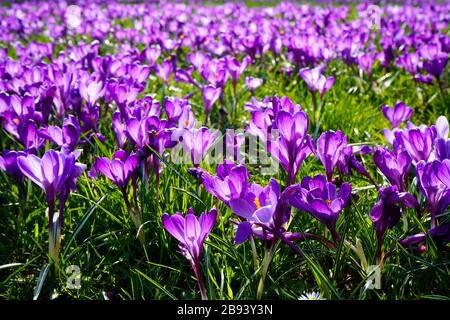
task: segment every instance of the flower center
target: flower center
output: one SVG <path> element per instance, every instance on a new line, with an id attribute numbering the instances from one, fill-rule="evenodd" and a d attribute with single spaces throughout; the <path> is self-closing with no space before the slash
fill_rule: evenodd
<path id="1" fill-rule="evenodd" d="M 118 157 L 115 157 L 114 160 L 120 161 L 122 160 Z"/>
<path id="2" fill-rule="evenodd" d="M 18 118 L 14 118 L 13 121 L 14 124 L 18 125 L 19 123 L 19 119 Z"/>
<path id="3" fill-rule="evenodd" d="M 219 73 L 217 71 L 214 75 L 216 78 L 219 77 Z"/>
<path id="4" fill-rule="evenodd" d="M 184 123 L 185 127 L 188 127 L 189 125 L 189 121 L 185 121 Z"/>
<path id="5" fill-rule="evenodd" d="M 326 199 L 325 201 L 329 206 L 331 204 L 332 200 L 328 199 Z"/>
<path id="6" fill-rule="evenodd" d="M 258 197 L 255 197 L 253 203 L 254 201 L 254 203 L 256 207 L 256 209 L 260 209 L 261 207 L 260 201 Z"/>

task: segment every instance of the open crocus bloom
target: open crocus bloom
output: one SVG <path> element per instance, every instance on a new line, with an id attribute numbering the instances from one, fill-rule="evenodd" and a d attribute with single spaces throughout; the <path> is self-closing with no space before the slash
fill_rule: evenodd
<path id="1" fill-rule="evenodd" d="M 299 71 L 300 77 L 307 83 L 308 87 L 311 92 L 315 91 L 319 92 L 322 97 L 327 91 L 331 89 L 334 84 L 334 77 L 326 78 L 322 73 L 322 66 L 318 66 L 312 69 L 303 69 Z"/>
<path id="2" fill-rule="evenodd" d="M 292 196 L 290 200 L 291 205 L 312 215 L 327 227 L 336 241 L 338 237 L 335 229 L 337 220 L 341 212 L 348 202 L 351 194 L 351 188 L 350 184 L 346 182 L 341 185 L 339 192 L 337 192 L 335 185 L 327 181 L 324 175 L 318 175 L 312 178 L 308 177 L 303 178 L 301 185 L 301 189 Z"/>
<path id="3" fill-rule="evenodd" d="M 389 120 L 390 124 L 391 124 L 392 128 L 398 128 L 401 124 L 401 123 L 405 122 L 411 117 L 412 113 L 412 108 L 408 107 L 403 101 L 399 101 L 401 102 L 396 103 L 394 107 L 392 109 L 389 105 L 385 105 L 382 107 L 382 111 L 386 119 Z"/>
<path id="4" fill-rule="evenodd" d="M 264 187 L 264 188 L 257 184 L 253 184 L 249 185 L 246 194 L 242 197 L 229 201 L 229 205 L 234 214 L 246 220 L 246 221 L 240 224 L 236 233 L 235 242 L 239 244 L 246 240 L 251 234 L 253 225 L 262 226 L 269 230 L 274 227 L 274 217 L 280 195 L 280 190 L 278 184 L 275 179 L 271 179 L 268 186 Z"/>
<path id="5" fill-rule="evenodd" d="M 119 150 L 115 152 L 112 160 L 104 157 L 102 158 L 98 158 L 94 166 L 94 172 L 99 171 L 118 186 L 122 190 L 124 190 L 128 184 L 129 181 L 137 166 L 138 162 L 138 158 L 136 154 L 132 154 L 128 156 L 124 150 Z"/>

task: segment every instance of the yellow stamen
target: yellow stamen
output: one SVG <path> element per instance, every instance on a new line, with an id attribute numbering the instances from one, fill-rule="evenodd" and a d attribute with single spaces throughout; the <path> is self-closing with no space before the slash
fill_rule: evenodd
<path id="1" fill-rule="evenodd" d="M 180 37 L 181 41 L 182 40 L 185 38 L 184 34 L 181 34 Z"/>
<path id="2" fill-rule="evenodd" d="M 216 78 L 219 77 L 219 74 L 216 72 L 214 75 Z"/>
<path id="3" fill-rule="evenodd" d="M 19 119 L 18 118 L 14 118 L 13 121 L 17 126 L 19 123 Z"/>
<path id="4" fill-rule="evenodd" d="M 328 205 L 331 204 L 332 200 L 328 199 L 325 200 L 325 201 Z"/>
<path id="5" fill-rule="evenodd" d="M 121 161 L 121 160 L 119 157 L 115 157 L 114 160 L 116 160 Z"/>
<path id="6" fill-rule="evenodd" d="M 260 209 L 261 207 L 260 201 L 258 197 L 255 197 L 254 199 L 254 203 L 256 207 L 256 209 Z"/>
<path id="7" fill-rule="evenodd" d="M 188 127 L 189 125 L 189 121 L 185 121 L 184 123 L 185 127 Z"/>

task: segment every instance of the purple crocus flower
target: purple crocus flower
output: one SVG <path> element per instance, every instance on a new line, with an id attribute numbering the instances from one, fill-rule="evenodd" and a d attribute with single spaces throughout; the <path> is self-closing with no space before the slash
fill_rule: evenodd
<path id="1" fill-rule="evenodd" d="M 202 98 L 205 110 L 205 122 L 207 122 L 209 117 L 209 113 L 210 113 L 212 107 L 220 97 L 222 93 L 222 89 L 219 87 L 217 88 L 212 85 L 208 85 L 203 87 L 202 92 Z"/>
<path id="2" fill-rule="evenodd" d="M 319 160 L 321 161 L 325 168 L 326 174 L 328 181 L 332 180 L 333 171 L 337 164 L 342 152 L 347 146 L 347 137 L 340 130 L 336 131 L 331 130 L 321 134 L 317 141 L 317 149 L 313 149 L 313 151 Z"/>
<path id="3" fill-rule="evenodd" d="M 436 129 L 436 134 L 437 138 L 447 139 L 449 135 L 449 124 L 447 118 L 444 116 L 440 116 L 436 121 L 435 127 Z"/>
<path id="4" fill-rule="evenodd" d="M 305 112 L 299 111 L 292 114 L 283 110 L 277 113 L 274 124 L 279 134 L 274 140 L 268 142 L 268 150 L 273 157 L 278 161 L 279 161 L 288 174 L 288 184 L 294 183 L 297 174 L 303 161 L 311 152 L 312 143 L 309 135 L 307 135 L 308 123 L 308 118 Z"/>
<path id="5" fill-rule="evenodd" d="M 236 232 L 235 241 L 238 244 L 242 243 L 249 237 L 252 232 L 252 226 L 255 225 L 261 227 L 265 227 L 266 231 L 275 231 L 274 228 L 276 210 L 280 194 L 279 186 L 275 179 L 271 178 L 268 186 L 264 188 L 257 184 L 248 185 L 244 196 L 234 198 L 229 201 L 229 205 L 233 212 L 233 213 L 242 218 L 246 221 L 240 224 Z M 288 221 L 283 221 L 283 224 Z"/>
<path id="6" fill-rule="evenodd" d="M 26 176 L 45 191 L 47 200 L 50 204 L 54 204 L 58 193 L 60 193 L 69 177 L 71 175 L 75 165 L 75 156 L 72 154 L 66 154 L 52 150 L 48 150 L 41 159 L 31 153 L 26 156 L 19 156 L 17 159 L 17 163 L 19 168 L 25 176 Z"/>
<path id="7" fill-rule="evenodd" d="M 87 103 L 91 107 L 95 105 L 95 104 L 98 100 L 100 98 L 104 95 L 106 87 L 105 87 L 104 83 L 100 80 L 91 79 L 87 79 L 81 80 L 79 86 L 79 91 L 81 96 Z"/>
<path id="8" fill-rule="evenodd" d="M 442 161 L 446 159 L 450 159 L 450 139 L 447 139 L 439 138 L 435 140 L 435 151 L 436 159 Z"/>
<path id="9" fill-rule="evenodd" d="M 347 204 L 350 198 L 351 192 L 351 185 L 347 182 L 342 184 L 338 192 L 335 185 L 327 181 L 325 175 L 318 175 L 312 178 L 310 177 L 303 177 L 301 184 L 301 189 L 296 192 L 290 199 L 290 204 L 295 207 L 308 213 L 313 216 L 327 227 L 335 241 L 339 240 L 339 236 L 336 230 L 336 223 L 341 212 Z"/>
<path id="10" fill-rule="evenodd" d="M 436 44 L 428 44 L 420 48 L 419 52 L 421 56 L 424 60 L 423 65 L 425 70 L 436 78 L 439 79 L 442 75 L 448 60 L 448 53 L 441 52 Z"/>
<path id="11" fill-rule="evenodd" d="M 389 107 L 391 106 L 385 105 L 382 107 L 382 111 L 386 119 L 389 120 L 390 124 L 391 124 L 392 128 L 398 128 L 401 124 L 401 123 L 405 122 L 411 117 L 412 113 L 412 108 L 408 107 L 403 101 L 399 101 L 401 102 L 396 103 L 394 107 L 394 108 Z"/>
<path id="12" fill-rule="evenodd" d="M 158 47 L 150 47 L 143 51 L 143 53 L 142 53 L 145 57 L 150 67 L 154 66 L 155 63 L 161 54 L 161 49 Z"/>
<path id="13" fill-rule="evenodd" d="M 450 223 L 445 223 L 441 225 L 430 229 L 426 232 L 433 240 L 438 246 L 445 244 L 450 242 Z M 422 232 L 408 236 L 398 242 L 404 247 L 411 247 L 416 250 L 420 253 L 426 252 L 426 246 L 420 244 L 426 240 L 426 234 Z"/>
<path id="14" fill-rule="evenodd" d="M 387 186 L 389 187 L 384 187 L 379 190 L 380 200 L 376 202 L 370 213 L 370 217 L 375 226 L 377 236 L 378 250 L 378 258 L 381 259 L 382 255 L 382 241 L 384 233 L 388 229 L 392 229 L 399 222 L 401 215 L 401 211 L 398 204 L 403 204 L 411 208 L 418 208 L 418 201 L 410 194 L 406 192 L 399 192 L 397 186 Z"/>
<path id="15" fill-rule="evenodd" d="M 322 73 L 323 66 L 318 66 L 310 70 L 307 68 L 300 70 L 299 74 L 301 78 L 305 81 L 308 87 L 311 92 L 318 91 L 322 97 L 328 90 L 330 90 L 334 83 L 334 77 L 326 78 Z"/>
<path id="16" fill-rule="evenodd" d="M 123 148 L 127 139 L 126 128 L 126 124 L 122 122 L 121 117 L 122 119 L 120 112 L 118 111 L 113 114 L 112 119 L 112 128 L 116 136 L 118 144 L 120 148 Z"/>
<path id="17" fill-rule="evenodd" d="M 406 150 L 391 151 L 381 147 L 377 146 L 373 155 L 373 159 L 376 165 L 381 171 L 391 184 L 397 186 L 398 190 L 402 192 L 406 190 L 406 188 L 412 160 Z"/>
<path id="18" fill-rule="evenodd" d="M 81 175 L 85 168 L 85 165 L 76 162 L 76 157 L 73 153 L 59 152 L 53 150 L 49 150 L 43 155 L 42 159 L 32 154 L 25 156 L 19 156 L 17 159 L 17 164 L 22 173 L 41 188 L 45 191 L 46 197 L 49 207 L 49 254 L 51 259 L 56 262 L 59 261 L 58 257 L 61 239 L 61 232 L 64 206 L 71 190 L 75 190 L 76 186 L 76 179 Z M 58 195 L 60 195 L 59 208 L 59 214 L 55 222 L 54 217 L 54 206 Z"/>
<path id="19" fill-rule="evenodd" d="M 375 60 L 375 56 L 369 53 L 365 53 L 367 54 L 362 54 L 357 60 L 359 68 L 369 77 L 370 77 Z"/>
<path id="20" fill-rule="evenodd" d="M 450 160 L 447 159 L 442 161 L 437 160 L 427 163 L 424 161 L 420 161 L 416 166 L 416 171 L 420 190 L 429 202 L 431 209 L 431 227 L 436 227 L 436 218 L 439 214 L 443 213 L 450 204 Z"/>
<path id="21" fill-rule="evenodd" d="M 263 84 L 263 80 L 259 78 L 250 77 L 246 77 L 245 80 L 245 84 L 252 94 L 258 87 L 259 87 Z"/>
<path id="22" fill-rule="evenodd" d="M 209 211 L 209 213 L 203 212 L 199 218 L 196 217 L 192 208 L 189 208 L 188 212 L 184 218 L 180 211 L 171 216 L 167 213 L 162 214 L 162 223 L 167 232 L 179 241 L 179 246 L 182 253 L 189 261 L 196 277 L 203 300 L 207 300 L 207 296 L 200 270 L 200 263 L 203 247 L 203 243 L 211 231 L 215 224 L 217 219 L 217 212 L 214 208 Z"/>
<path id="23" fill-rule="evenodd" d="M 207 127 L 203 127 L 198 129 L 191 129 L 185 128 L 183 132 L 182 138 L 182 144 L 184 151 L 188 153 L 192 162 L 196 168 L 198 167 L 202 161 L 205 154 L 208 150 L 214 143 L 217 136 L 217 132 L 211 132 Z"/>
<path id="24" fill-rule="evenodd" d="M 406 129 L 402 131 L 397 131 L 394 133 L 395 137 L 394 146 L 403 146 L 411 157 L 413 161 L 413 165 L 422 160 L 428 161 L 432 152 L 433 147 L 436 134 L 435 128 L 424 127 L 422 128 L 414 128 Z"/>
<path id="25" fill-rule="evenodd" d="M 74 116 L 70 115 L 68 118 L 64 119 L 63 125 L 62 129 L 56 126 L 49 126 L 45 129 L 41 130 L 39 133 L 49 140 L 53 141 L 56 144 L 61 147 L 63 151 L 71 152 L 74 151 L 78 143 L 81 129 L 78 120 Z"/>
<path id="26" fill-rule="evenodd" d="M 239 60 L 233 57 L 227 59 L 227 63 L 228 71 L 232 79 L 233 86 L 234 90 L 236 90 L 236 86 L 240 76 L 245 70 L 251 62 L 251 58 L 249 56 L 245 56 L 241 63 Z"/>
<path id="27" fill-rule="evenodd" d="M 204 172 L 202 175 L 202 181 L 205 188 L 208 192 L 228 205 L 229 201 L 237 199 L 242 197 L 246 191 L 249 175 L 247 169 L 244 165 L 235 165 L 231 160 L 225 160 L 224 164 L 219 164 L 217 170 L 217 176 L 212 176 L 208 173 Z"/>
<path id="28" fill-rule="evenodd" d="M 166 84 L 167 84 L 173 71 L 173 61 L 166 59 L 160 65 L 156 65 L 155 72 L 158 77 Z"/>
<path id="29" fill-rule="evenodd" d="M 132 154 L 128 156 L 124 150 L 119 150 L 114 153 L 113 159 L 111 160 L 105 157 L 97 159 L 94 165 L 94 172 L 99 171 L 104 175 L 110 180 L 118 186 L 121 191 L 125 191 L 128 184 L 137 167 L 138 163 L 138 158 L 136 154 Z"/>
<path id="30" fill-rule="evenodd" d="M 23 182 L 24 176 L 18 166 L 17 162 L 17 158 L 20 156 L 25 156 L 28 154 L 22 151 L 13 151 L 5 150 L 0 158 L 0 170 L 7 172 L 10 176 L 11 176 L 19 183 Z"/>

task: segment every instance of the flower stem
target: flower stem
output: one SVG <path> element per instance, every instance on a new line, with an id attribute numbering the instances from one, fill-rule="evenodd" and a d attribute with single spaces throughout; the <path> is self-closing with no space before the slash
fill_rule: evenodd
<path id="1" fill-rule="evenodd" d="M 201 298 L 203 300 L 208 300 L 208 298 L 206 290 L 201 273 L 198 262 L 196 262 L 192 264 L 193 270 L 197 280 L 198 285 L 200 290 Z"/>
<path id="2" fill-rule="evenodd" d="M 54 262 L 56 266 L 59 262 L 58 256 L 57 247 L 56 241 L 57 243 L 57 234 L 54 221 L 55 208 L 53 202 L 49 202 L 48 212 L 49 222 L 49 231 L 48 229 L 49 235 L 49 263 L 50 263 Z"/>
<path id="3" fill-rule="evenodd" d="M 268 269 L 269 266 L 273 256 L 274 242 L 272 242 L 269 247 L 266 247 L 264 257 L 262 263 L 262 267 L 261 276 L 258 287 L 257 292 L 257 299 L 260 300 L 264 291 L 264 287 L 265 281 L 267 275 Z"/>
<path id="4" fill-rule="evenodd" d="M 255 243 L 253 235 L 250 235 L 249 239 L 253 255 L 253 261 L 256 269 L 260 268 L 259 267 L 259 259 Z"/>

